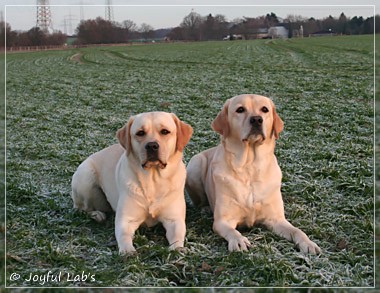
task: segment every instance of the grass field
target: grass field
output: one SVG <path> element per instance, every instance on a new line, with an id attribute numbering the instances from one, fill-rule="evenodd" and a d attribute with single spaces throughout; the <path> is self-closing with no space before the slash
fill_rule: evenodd
<path id="1" fill-rule="evenodd" d="M 374 119 L 373 36 L 319 38 L 294 40 L 217 42 L 93 48 L 76 50 L 7 54 L 7 121 L 6 274 L 7 286 L 82 286 L 101 287 L 118 286 L 271 287 L 369 287 L 374 286 Z M 220 137 L 211 130 L 210 124 L 226 99 L 241 93 L 256 93 L 270 96 L 277 105 L 278 112 L 285 123 L 285 129 L 278 141 L 276 154 L 283 173 L 283 195 L 287 218 L 321 247 L 323 253 L 318 256 L 306 256 L 297 251 L 293 244 L 260 227 L 241 232 L 254 244 L 248 253 L 228 253 L 226 241 L 212 232 L 212 215 L 203 213 L 192 207 L 188 199 L 186 253 L 168 251 L 163 227 L 139 228 L 134 242 L 139 254 L 128 258 L 118 256 L 114 233 L 114 216 L 110 215 L 105 224 L 97 224 L 84 214 L 73 209 L 70 194 L 70 179 L 78 165 L 90 154 L 116 142 L 115 133 L 127 120 L 130 115 L 145 111 L 162 110 L 176 113 L 181 119 L 192 125 L 195 132 L 183 155 L 186 162 L 195 154 L 218 143 Z M 62 275 L 61 280 L 39 281 L 26 281 L 32 276 L 42 277 L 50 272 L 54 276 Z"/>

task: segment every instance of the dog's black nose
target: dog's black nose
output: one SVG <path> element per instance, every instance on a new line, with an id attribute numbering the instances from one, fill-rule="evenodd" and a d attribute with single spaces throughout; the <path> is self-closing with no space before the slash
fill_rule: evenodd
<path id="1" fill-rule="evenodd" d="M 250 119 L 250 124 L 253 125 L 261 126 L 263 122 L 263 120 L 261 116 L 251 116 Z"/>
<path id="2" fill-rule="evenodd" d="M 145 149 L 148 151 L 157 151 L 159 148 L 159 144 L 156 142 L 150 142 L 145 145 Z"/>

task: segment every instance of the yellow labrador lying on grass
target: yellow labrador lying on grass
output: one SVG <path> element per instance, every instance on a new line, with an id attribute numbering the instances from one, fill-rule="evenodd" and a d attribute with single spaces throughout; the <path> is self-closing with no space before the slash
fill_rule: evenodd
<path id="1" fill-rule="evenodd" d="M 146 223 L 149 227 L 161 221 L 166 231 L 166 236 L 171 249 L 183 247 L 186 229 L 185 224 L 185 215 L 186 209 L 184 195 L 184 190 L 186 171 L 182 158 L 182 152 L 185 146 L 189 141 L 193 130 L 189 125 L 179 120 L 176 115 L 163 112 L 151 112 L 132 116 L 126 125 L 116 133 L 120 144 L 108 147 L 90 156 L 79 166 L 72 179 L 72 196 L 74 203 L 74 207 L 88 212 L 92 218 L 100 222 L 106 219 L 105 213 L 112 210 L 116 211 L 115 224 L 115 233 L 120 253 L 129 253 L 135 251 L 132 241 L 135 232 L 141 224 Z"/>
<path id="2" fill-rule="evenodd" d="M 274 103 L 268 98 L 257 95 L 239 95 L 226 101 L 223 108 L 212 124 L 213 129 L 221 135 L 221 143 L 216 147 L 207 150 L 193 157 L 188 164 L 187 173 L 186 188 L 194 204 L 198 206 L 210 205 L 214 215 L 213 230 L 228 241 L 228 247 L 230 251 L 247 250 L 251 245 L 248 239 L 240 234 L 235 228 L 241 224 L 250 227 L 257 223 L 262 223 L 279 235 L 297 244 L 302 252 L 315 254 L 320 252 L 320 248 L 303 232 L 289 223 L 285 218 L 281 190 L 281 183 L 282 175 L 274 154 L 275 142 L 283 128 L 283 122 L 276 112 Z"/>

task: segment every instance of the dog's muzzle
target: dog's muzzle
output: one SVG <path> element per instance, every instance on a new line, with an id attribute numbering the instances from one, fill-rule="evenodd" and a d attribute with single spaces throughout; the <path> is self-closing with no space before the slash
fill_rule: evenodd
<path id="1" fill-rule="evenodd" d="M 263 118 L 260 116 L 252 116 L 249 118 L 249 122 L 251 126 L 251 128 L 249 134 L 243 141 L 259 142 L 263 142 L 265 140 L 265 136 L 263 132 Z M 257 139 L 259 138 L 260 135 L 261 137 L 261 139 Z"/>
<path id="2" fill-rule="evenodd" d="M 157 161 L 158 161 L 158 157 L 159 145 L 157 142 L 148 142 L 145 146 L 146 152 L 147 150 L 147 160 L 152 162 Z"/>
<path id="3" fill-rule="evenodd" d="M 260 128 L 262 127 L 263 119 L 261 116 L 251 116 L 250 119 L 250 123 L 252 126 L 253 127 Z"/>
<path id="4" fill-rule="evenodd" d="M 147 158 L 146 162 L 143 163 L 142 166 L 145 169 L 147 169 L 153 166 L 157 166 L 162 169 L 166 168 L 166 164 L 162 162 L 159 158 L 159 144 L 156 142 L 148 142 L 145 146 L 145 147 L 147 154 Z"/>

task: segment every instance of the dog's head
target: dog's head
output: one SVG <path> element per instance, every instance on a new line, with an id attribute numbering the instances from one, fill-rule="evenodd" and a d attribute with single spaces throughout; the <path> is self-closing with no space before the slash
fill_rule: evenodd
<path id="1" fill-rule="evenodd" d="M 118 130 L 117 137 L 121 145 L 125 148 L 127 155 L 133 154 L 140 163 L 143 168 L 147 169 L 151 167 L 157 167 L 164 169 L 169 162 L 171 157 L 177 152 L 182 152 L 184 148 L 189 141 L 191 137 L 193 130 L 191 126 L 183 122 L 173 113 L 159 112 L 149 112 L 132 116 L 124 127 Z"/>
<path id="2" fill-rule="evenodd" d="M 263 96 L 250 94 L 246 94 L 242 95 L 236 96 L 226 101 L 221 111 L 212 123 L 212 128 L 225 138 L 229 137 L 233 137 L 242 141 L 243 142 L 248 142 L 253 144 L 257 143 L 262 144 L 268 139 L 279 138 L 279 133 L 283 130 L 284 124 L 282 120 L 277 114 L 274 103 L 268 98 Z"/>

